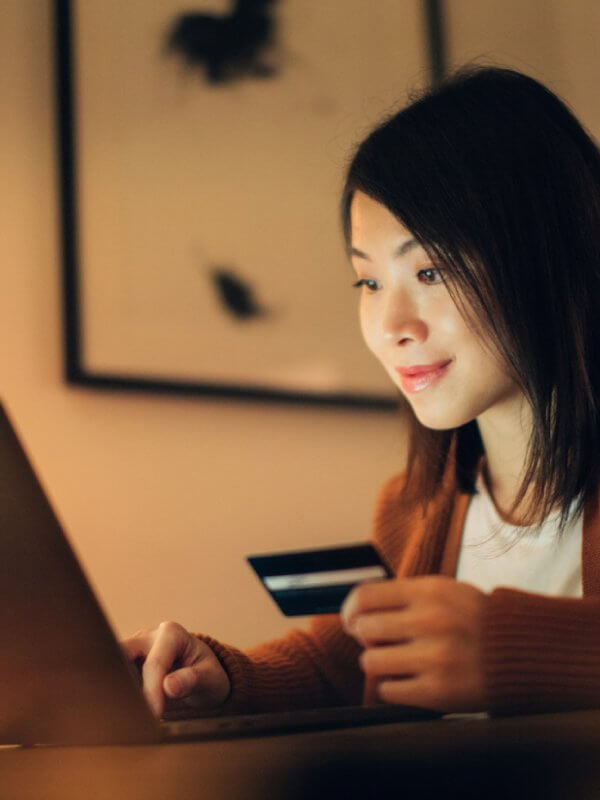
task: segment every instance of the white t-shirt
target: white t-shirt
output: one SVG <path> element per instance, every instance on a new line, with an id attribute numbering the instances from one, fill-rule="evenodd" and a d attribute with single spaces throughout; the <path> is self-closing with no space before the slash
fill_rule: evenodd
<path id="1" fill-rule="evenodd" d="M 458 580 L 472 584 L 486 592 L 500 586 L 553 596 L 582 597 L 581 559 L 583 514 L 575 515 L 572 508 L 568 523 L 562 534 L 558 535 L 559 512 L 551 514 L 540 526 L 520 527 L 504 522 L 498 513 L 480 474 L 476 483 L 477 492 L 470 501 L 465 520 L 456 576 Z"/>

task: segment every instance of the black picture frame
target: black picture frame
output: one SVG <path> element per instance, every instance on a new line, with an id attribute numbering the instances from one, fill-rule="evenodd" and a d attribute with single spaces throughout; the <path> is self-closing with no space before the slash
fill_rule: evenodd
<path id="1" fill-rule="evenodd" d="M 73 26 L 73 8 L 71 0 L 54 0 L 56 101 L 60 214 L 60 233 L 62 252 L 64 378 L 69 385 L 99 390 L 116 390 L 267 401 L 275 401 L 380 410 L 397 410 L 399 403 L 392 397 L 342 392 L 322 392 L 300 391 L 234 384 L 142 377 L 108 371 L 94 371 L 85 367 L 82 352 L 82 327 L 81 272 L 78 219 L 77 131 L 76 126 Z M 422 0 L 423 27 L 427 33 L 425 42 L 432 84 L 437 83 L 444 76 L 445 64 L 443 14 L 442 0 Z"/>

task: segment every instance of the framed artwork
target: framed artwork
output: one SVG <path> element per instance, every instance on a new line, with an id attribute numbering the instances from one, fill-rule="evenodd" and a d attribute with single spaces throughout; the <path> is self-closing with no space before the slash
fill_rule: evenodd
<path id="1" fill-rule="evenodd" d="M 143 0 L 55 0 L 58 116 L 62 215 L 66 379 L 84 386 L 388 408 L 398 407 L 397 392 L 361 342 L 351 272 L 344 251 L 337 206 L 344 170 L 354 146 L 379 118 L 405 101 L 406 91 L 438 77 L 444 71 L 440 2 L 365 0 L 240 0 L 183 4 L 178 0 L 148 3 Z"/>

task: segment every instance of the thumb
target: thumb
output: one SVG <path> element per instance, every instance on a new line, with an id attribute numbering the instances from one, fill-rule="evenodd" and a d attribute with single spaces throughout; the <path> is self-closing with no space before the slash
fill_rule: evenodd
<path id="1" fill-rule="evenodd" d="M 230 691 L 230 683 L 227 674 L 216 660 L 210 659 L 204 659 L 188 667 L 184 667 L 169 674 L 164 678 L 163 687 L 166 695 L 172 699 L 184 699 L 190 704 L 200 709 L 208 710 L 220 705 L 227 699 Z"/>
<path id="2" fill-rule="evenodd" d="M 163 686 L 165 693 L 171 698 L 180 698 L 185 696 L 198 689 L 199 678 L 197 669 L 192 666 L 179 669 L 165 676 Z"/>

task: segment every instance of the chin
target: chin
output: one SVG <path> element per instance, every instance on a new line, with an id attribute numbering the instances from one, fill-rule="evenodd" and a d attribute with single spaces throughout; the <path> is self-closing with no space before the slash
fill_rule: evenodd
<path id="1" fill-rule="evenodd" d="M 448 411 L 448 409 L 442 410 L 437 409 L 433 410 L 416 409 L 412 405 L 412 410 L 420 424 L 429 429 L 442 431 L 456 429 L 466 424 L 475 418 L 473 415 L 457 412 Z"/>

